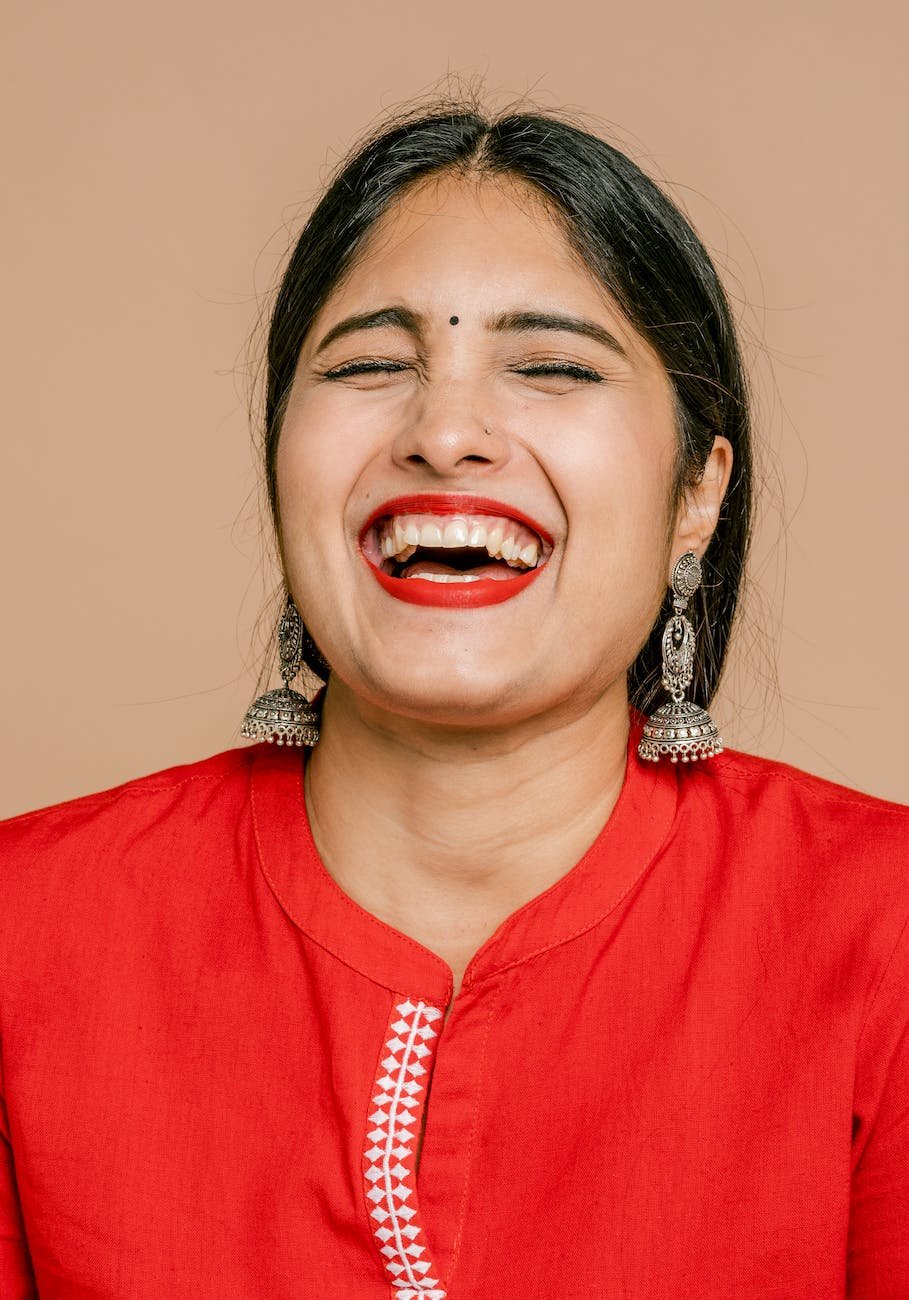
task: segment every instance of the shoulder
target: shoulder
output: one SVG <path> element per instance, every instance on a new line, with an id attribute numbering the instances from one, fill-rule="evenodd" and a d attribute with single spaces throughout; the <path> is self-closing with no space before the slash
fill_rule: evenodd
<path id="1" fill-rule="evenodd" d="M 158 957 L 168 962 L 185 941 L 185 928 L 212 914 L 221 917 L 235 908 L 253 861 L 249 828 L 249 773 L 258 745 L 157 772 L 110 789 L 15 817 L 0 824 L 0 989 L 7 1018 L 15 1005 L 31 1007 L 36 996 L 67 998 L 66 989 L 84 988 L 94 979 L 111 980 L 117 971 L 152 970 Z"/>
<path id="2" fill-rule="evenodd" d="M 680 773 L 680 815 L 699 848 L 746 884 L 749 899 L 762 895 L 783 913 L 835 929 L 848 926 L 858 947 L 876 935 L 889 948 L 909 918 L 909 807 L 848 788 L 776 761 L 731 751 Z"/>
<path id="3" fill-rule="evenodd" d="M 828 882 L 840 872 L 859 881 L 864 874 L 875 875 L 905 895 L 909 887 L 909 807 L 851 789 L 780 762 L 730 750 L 685 774 L 682 780 L 688 802 L 704 816 L 725 826 L 728 843 L 744 842 L 765 861 L 772 855 L 805 880 L 816 874 Z"/>
<path id="4" fill-rule="evenodd" d="M 218 821 L 218 808 L 226 812 L 232 800 L 242 799 L 248 784 L 248 771 L 257 746 L 227 751 L 200 761 L 168 768 L 109 789 L 0 821 L 0 889 L 6 889 L 18 874 L 34 875 L 64 864 L 70 871 L 86 860 L 99 867 L 119 845 L 142 842 L 149 848 L 162 837 L 172 839 L 176 828 L 208 819 L 209 829 Z"/>
<path id="5" fill-rule="evenodd" d="M 676 843 L 692 875 L 705 874 L 716 888 L 711 896 L 720 915 L 734 917 L 734 931 L 746 945 L 756 936 L 768 963 L 772 952 L 804 989 L 819 989 L 862 1021 L 883 987 L 906 988 L 909 977 L 909 809 L 774 761 L 732 751 L 680 771 Z M 904 1012 L 890 1016 L 894 1033 L 906 1022 Z"/>
<path id="6" fill-rule="evenodd" d="M 838 828 L 849 835 L 872 830 L 885 836 L 889 833 L 900 837 L 905 849 L 909 830 L 909 806 L 881 799 L 801 770 L 779 761 L 763 758 L 737 751 L 726 751 L 716 758 L 691 769 L 692 786 L 740 813 L 746 811 L 754 821 L 768 820 L 781 821 L 794 833 L 829 833 Z"/>

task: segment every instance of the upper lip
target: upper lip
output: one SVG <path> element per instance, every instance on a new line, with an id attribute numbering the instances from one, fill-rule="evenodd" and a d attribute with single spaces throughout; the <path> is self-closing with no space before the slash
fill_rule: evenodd
<path id="1" fill-rule="evenodd" d="M 461 493 L 420 493 L 395 497 L 383 503 L 373 511 L 361 528 L 359 538 L 361 543 L 369 529 L 380 519 L 387 516 L 423 513 L 442 515 L 479 514 L 510 518 L 535 531 L 547 547 L 552 547 L 553 539 L 550 533 L 536 520 L 511 504 L 495 499 Z"/>

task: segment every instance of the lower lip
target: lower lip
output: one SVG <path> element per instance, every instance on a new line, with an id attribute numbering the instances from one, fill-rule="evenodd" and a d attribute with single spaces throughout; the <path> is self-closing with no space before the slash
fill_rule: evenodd
<path id="1" fill-rule="evenodd" d="M 441 583 L 418 578 L 395 578 L 380 569 L 363 554 L 364 560 L 374 577 L 388 594 L 407 603 L 430 607 L 470 609 L 502 603 L 526 590 L 545 566 L 528 571 L 513 578 L 498 580 L 488 579 L 451 583 Z"/>

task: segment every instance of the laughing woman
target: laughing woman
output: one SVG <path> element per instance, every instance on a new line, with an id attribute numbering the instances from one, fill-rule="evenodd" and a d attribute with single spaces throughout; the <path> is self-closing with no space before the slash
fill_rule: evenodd
<path id="1" fill-rule="evenodd" d="M 300 1300 L 731 1300 L 904 1300 L 909 1294 L 909 970 L 906 811 L 766 760 L 725 752 L 707 709 L 722 668 L 747 548 L 751 485 L 747 391 L 727 302 L 704 248 L 677 209 L 623 154 L 571 124 L 533 113 L 491 120 L 448 108 L 392 125 L 344 164 L 303 231 L 277 298 L 269 336 L 265 471 L 288 595 L 279 631 L 284 685 L 253 704 L 244 729 L 261 742 L 7 823 L 2 832 L 0 991 L 3 1072 L 0 1291 L 5 1300 L 38 1296 L 66 1300 Z M 290 688 L 303 662 L 328 683 L 313 703 Z"/>

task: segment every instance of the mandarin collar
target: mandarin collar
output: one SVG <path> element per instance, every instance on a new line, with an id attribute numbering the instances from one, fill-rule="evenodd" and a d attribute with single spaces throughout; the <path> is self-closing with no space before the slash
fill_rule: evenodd
<path id="1" fill-rule="evenodd" d="M 305 756 L 293 748 L 262 744 L 252 748 L 251 787 L 253 825 L 261 868 L 277 901 L 294 925 L 322 948 L 373 981 L 391 990 L 447 1007 L 454 983 L 449 966 L 439 956 L 367 911 L 340 888 L 321 861 L 313 838 L 306 807 L 303 780 Z M 465 971 L 461 990 L 577 937 L 605 919 L 621 903 L 655 860 L 673 825 L 678 797 L 678 776 L 674 765 L 645 763 L 636 756 L 642 720 L 633 713 L 623 785 L 612 813 L 589 849 L 557 882 L 510 914 L 474 955 Z"/>

